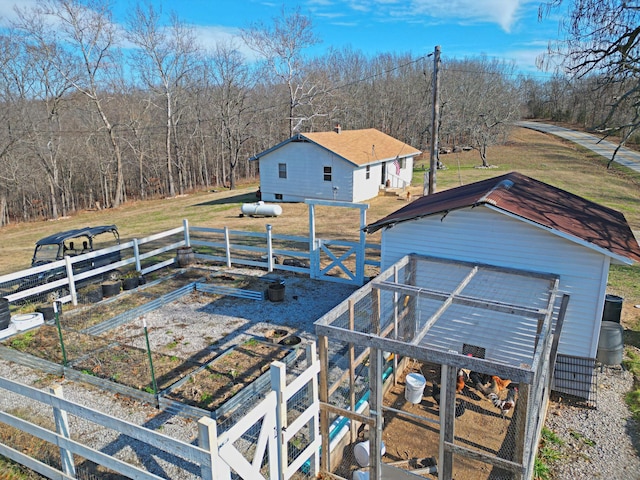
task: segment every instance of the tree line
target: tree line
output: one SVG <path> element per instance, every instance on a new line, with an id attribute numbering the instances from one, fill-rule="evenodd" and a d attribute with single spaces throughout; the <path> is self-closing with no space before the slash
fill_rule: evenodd
<path id="1" fill-rule="evenodd" d="M 101 0 L 41 0 L 33 7 L 17 10 L 17 20 L 0 34 L 0 214 L 0 224 L 65 216 L 80 209 L 117 207 L 127 200 L 171 196 L 202 188 L 235 188 L 239 181 L 258 182 L 257 164 L 249 158 L 299 132 L 329 130 L 339 123 L 345 129 L 376 128 L 426 152 L 430 143 L 434 60 L 428 55 L 417 56 L 407 53 L 385 53 L 369 56 L 351 48 L 330 49 L 315 58 L 306 54 L 318 42 L 311 20 L 296 9 L 264 22 L 247 25 L 237 42 L 221 42 L 209 49 L 199 44 L 195 31 L 173 14 L 167 16 L 152 6 L 140 4 L 131 11 L 125 24 L 115 24 L 109 4 Z M 445 56 L 441 66 L 439 139 L 443 149 L 466 145 L 477 150 L 483 164 L 487 164 L 487 147 L 506 141 L 510 124 L 524 115 L 560 119 L 582 112 L 577 120 L 593 124 L 601 115 L 602 100 L 591 94 L 588 99 L 556 78 L 545 82 L 517 75 L 513 64 L 489 58 L 449 59 Z M 256 53 L 257 59 L 249 59 L 241 53 L 244 44 Z M 588 77 L 583 88 L 598 78 Z"/>

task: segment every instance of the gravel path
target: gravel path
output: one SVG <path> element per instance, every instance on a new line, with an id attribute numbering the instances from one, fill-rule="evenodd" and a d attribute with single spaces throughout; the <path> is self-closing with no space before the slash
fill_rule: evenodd
<path id="1" fill-rule="evenodd" d="M 590 409 L 576 406 L 560 399 L 551 403 L 548 412 L 546 426 L 559 436 L 564 442 L 563 446 L 558 448 L 563 456 L 552 465 L 553 480 L 599 479 L 618 480 L 640 480 L 640 427 L 632 417 L 624 401 L 625 394 L 633 388 L 633 378 L 630 372 L 615 368 L 605 368 L 603 372 L 598 372 L 597 409 Z"/>

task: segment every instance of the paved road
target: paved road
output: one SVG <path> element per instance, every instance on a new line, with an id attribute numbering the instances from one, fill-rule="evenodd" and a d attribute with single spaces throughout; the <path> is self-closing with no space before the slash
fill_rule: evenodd
<path id="1" fill-rule="evenodd" d="M 582 132 L 576 131 L 553 125 L 535 122 L 525 121 L 515 122 L 518 126 L 552 134 L 571 141 L 595 152 L 610 160 L 617 145 L 611 142 L 601 139 L 597 136 Z M 616 155 L 615 162 L 619 164 L 634 170 L 640 173 L 640 153 L 636 152 L 622 146 Z"/>

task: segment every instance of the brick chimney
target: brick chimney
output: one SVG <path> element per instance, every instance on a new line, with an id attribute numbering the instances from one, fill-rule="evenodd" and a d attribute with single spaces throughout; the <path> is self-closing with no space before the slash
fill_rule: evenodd
<path id="1" fill-rule="evenodd" d="M 341 128 L 340 124 L 336 124 L 335 129 L 334 127 L 334 131 L 338 134 L 342 133 L 341 132 Z"/>

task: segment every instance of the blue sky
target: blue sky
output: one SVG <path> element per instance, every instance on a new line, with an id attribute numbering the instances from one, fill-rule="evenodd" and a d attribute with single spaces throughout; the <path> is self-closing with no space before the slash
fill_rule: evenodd
<path id="1" fill-rule="evenodd" d="M 192 0 L 170 1 L 151 0 L 154 5 L 161 6 L 164 13 L 175 12 L 181 20 L 195 28 L 202 43 L 211 47 L 217 40 L 237 37 L 240 29 L 256 21 L 268 22 L 271 18 L 279 16 L 283 5 L 290 10 L 299 5 L 302 13 L 311 17 L 315 31 L 322 42 L 310 54 L 321 54 L 331 46 L 338 47 L 349 46 L 370 55 L 383 52 L 410 53 L 416 56 L 431 54 L 436 44 L 441 46 L 443 59 L 486 56 L 515 62 L 518 71 L 543 78 L 550 75 L 535 68 L 535 58 L 545 51 L 548 42 L 557 39 L 559 12 L 542 22 L 538 21 L 538 8 L 542 0 L 311 0 L 288 1 L 250 0 Z M 0 0 L 0 21 L 8 21 L 12 16 L 12 5 L 17 4 L 25 7 L 34 0 Z M 129 0 L 114 0 L 115 21 L 124 21 L 127 11 L 136 3 Z"/>

